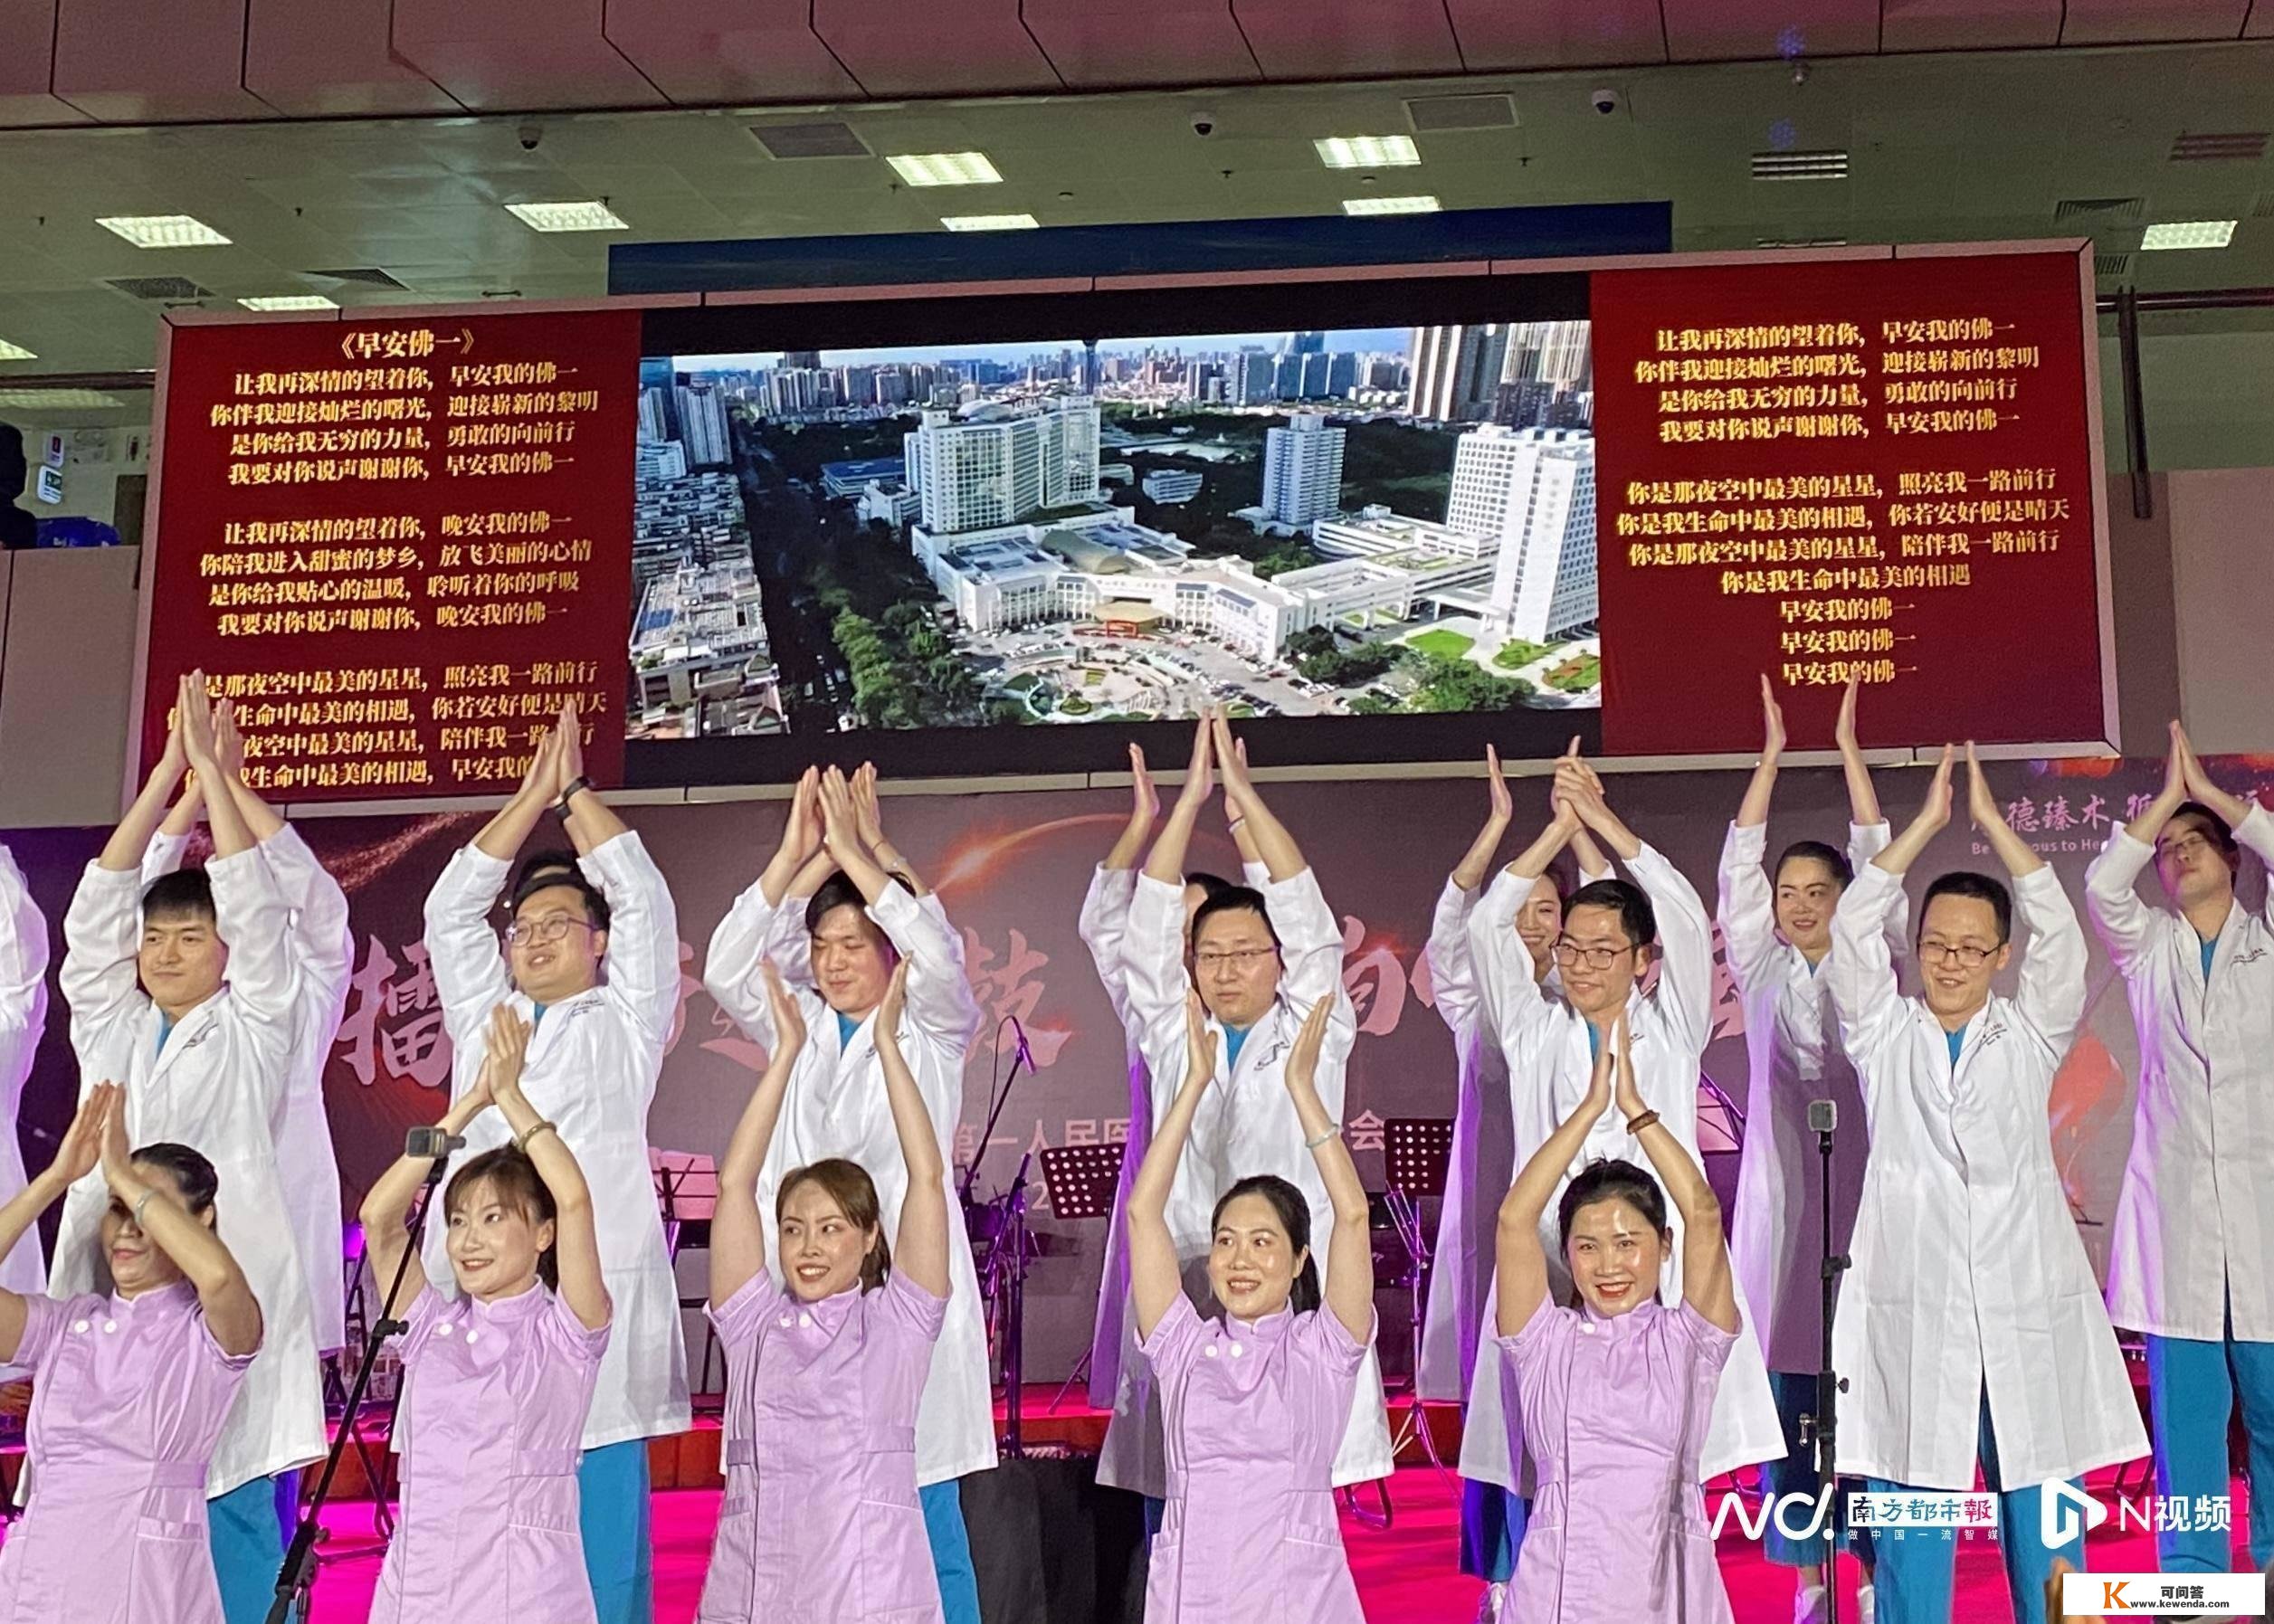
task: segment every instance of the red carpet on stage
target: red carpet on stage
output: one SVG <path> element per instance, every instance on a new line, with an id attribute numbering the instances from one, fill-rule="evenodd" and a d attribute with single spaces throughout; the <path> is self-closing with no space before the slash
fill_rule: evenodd
<path id="1" fill-rule="evenodd" d="M 1456 1573 L 1458 1485 L 1425 1466 L 1399 1470 L 1393 1482 L 1394 1524 L 1384 1532 L 1345 1523 L 1346 1539 L 1368 1619 L 1374 1624 L 1470 1624 L 1480 1586 Z M 657 1624 L 690 1624 L 699 1597 L 719 1500 L 717 1490 L 660 1491 L 653 1498 Z M 1793 1575 L 1765 1563 L 1732 1524 L 1721 1543 L 1721 1562 L 1738 1624 L 1788 1624 L 1792 1615 Z M 1984 1537 L 1963 1544 L 1959 1560 L 1955 1624 L 1990 1624 L 2011 1618 L 1996 1543 Z M 313 1624 L 365 1624 L 380 1560 L 376 1553 L 328 1563 L 317 1589 Z M 2091 1538 L 2088 1565 L 2103 1572 L 2146 1572 L 2155 1568 L 2153 1539 L 2136 1533 L 2113 1535 L 2113 1523 Z M 328 1514 L 331 1550 L 369 1541 L 370 1506 L 347 1503 Z M 2233 1485 L 2239 1566 L 2241 1531 L 2246 1525 L 2242 1483 Z"/>

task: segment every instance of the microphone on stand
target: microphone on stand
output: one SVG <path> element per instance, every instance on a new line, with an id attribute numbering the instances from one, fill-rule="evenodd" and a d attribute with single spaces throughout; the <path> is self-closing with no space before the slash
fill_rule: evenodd
<path id="1" fill-rule="evenodd" d="M 467 1142 L 462 1135 L 453 1135 L 438 1126 L 419 1126 L 406 1130 L 404 1156 L 418 1158 L 437 1158 L 464 1147 Z"/>
<path id="2" fill-rule="evenodd" d="M 1035 1063 L 1028 1037 L 1023 1025 L 1015 1015 L 1007 1015 L 1007 1019 L 1013 1030 L 1016 1042 L 1015 1059 L 1032 1073 L 1035 1068 Z"/>

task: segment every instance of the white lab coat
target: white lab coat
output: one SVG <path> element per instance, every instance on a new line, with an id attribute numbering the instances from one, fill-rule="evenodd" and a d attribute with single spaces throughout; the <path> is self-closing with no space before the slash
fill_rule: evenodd
<path id="1" fill-rule="evenodd" d="M 2225 1335 L 2227 1304 L 2237 1340 L 2274 1343 L 2274 925 L 2237 904 L 2220 931 L 2206 986 L 2197 934 L 2183 915 L 2143 905 L 2133 886 L 2154 852 L 2119 825 L 2087 875 L 2087 907 L 2128 989 L 2142 1057 L 2132 1141 L 2117 1210 L 2106 1297 L 2116 1324 L 2161 1336 L 2218 1342 Z M 2234 835 L 2263 861 L 2274 861 L 2274 817 L 2254 804 Z"/>
<path id="2" fill-rule="evenodd" d="M 1485 1013 L 1494 1022 L 1511 1079 L 1515 1165 L 1520 1168 L 1583 1100 L 1594 1068 L 1586 1020 L 1566 1002 L 1558 984 L 1541 985 L 1513 924 L 1532 883 L 1502 870 L 1470 916 L 1469 933 Z M 1655 989 L 1632 994 L 1627 1018 L 1639 1094 L 1693 1157 L 1698 1156 L 1697 1103 L 1703 1050 L 1710 1035 L 1713 961 L 1711 926 L 1696 889 L 1662 854 L 1645 844 L 1625 867 L 1653 904 L 1663 962 Z M 1742 1283 L 1737 1292 L 1744 1327 L 1721 1374 L 1700 1463 L 1701 1480 L 1787 1453 Z M 1484 1337 L 1479 1346 L 1460 1458 L 1461 1475 L 1529 1495 L 1531 1475 L 1510 1451 L 1515 1423 L 1503 1404 L 1502 1362 L 1497 1342 Z M 1542 1215 L 1541 1243 L 1550 1263 L 1551 1291 L 1560 1298 L 1569 1289 L 1557 1229 L 1556 1204 L 1571 1175 L 1597 1158 L 1622 1158 L 1649 1171 L 1649 1160 L 1616 1110 L 1610 1109 L 1594 1125 Z M 1681 1218 L 1669 1204 L 1675 1251 L 1661 1277 L 1661 1298 L 1679 1301 Z"/>
<path id="3" fill-rule="evenodd" d="M 352 940 L 347 897 L 289 824 L 256 848 L 290 910 L 296 1025 L 290 1046 L 290 1069 L 274 1145 L 279 1173 L 308 1286 L 316 1344 L 320 1351 L 345 1346 L 342 1193 L 324 1097 L 324 1074 L 344 1011 L 352 973 Z M 179 869 L 189 840 L 160 831 L 154 835 L 143 859 L 142 878 L 146 884 Z"/>
<path id="4" fill-rule="evenodd" d="M 1223 1192 L 1241 1178 L 1272 1173 L 1294 1184 L 1307 1200 L 1322 1287 L 1334 1231 L 1332 1205 L 1286 1087 L 1285 1063 L 1308 1011 L 1321 999 L 1333 999 L 1334 1014 L 1323 1041 L 1314 1085 L 1330 1117 L 1342 1124 L 1349 1059 L 1356 1038 L 1356 1020 L 1342 979 L 1343 935 L 1308 868 L 1284 882 L 1268 880 L 1262 888 L 1270 920 L 1281 943 L 1283 971 L 1275 1003 L 1250 1030 L 1234 1064 L 1220 1022 L 1211 1016 L 1207 1026 L 1218 1035 L 1218 1076 L 1199 1104 L 1165 1217 L 1181 1260 L 1204 1258 L 1212 1243 L 1213 1207 Z M 1182 1085 L 1188 1064 L 1186 928 L 1182 887 L 1146 876 L 1139 878 L 1124 952 L 1131 1015 L 1151 1077 Z M 1331 1477 L 1337 1486 L 1387 1477 L 1394 1468 L 1377 1354 L 1369 1344 Z M 1155 1132 L 1174 1102 L 1176 1087 L 1153 1088 Z"/>
<path id="5" fill-rule="evenodd" d="M 1900 997 L 1883 929 L 1903 882 L 1878 866 L 1864 867 L 1840 903 L 1825 969 L 1870 1119 L 1871 1151 L 1854 1234 L 1853 1266 L 1835 1310 L 1835 1367 L 1849 1384 L 1840 1429 L 1839 1470 L 1920 1487 L 1966 1493 L 1974 1483 L 1980 1406 L 1986 1389 L 2003 1479 L 2010 1488 L 2071 1477 L 2147 1454 L 2148 1446 L 2121 1354 L 2052 1157 L 2048 1115 L 2052 1079 L 2084 1014 L 2086 945 L 2073 911 L 2050 866 L 2017 878 L 2012 895 L 2030 935 L 2014 999 L 1994 995 L 1967 1027 L 1955 1069 L 1943 1025 L 1920 1000 Z"/>
<path id="6" fill-rule="evenodd" d="M 600 984 L 546 1010 L 529 1042 L 522 1085 L 527 1098 L 576 1156 L 591 1192 L 599 1253 L 614 1318 L 582 1437 L 585 1449 L 684 1431 L 691 1423 L 680 1315 L 649 1154 L 647 1121 L 678 1002 L 680 973 L 676 912 L 668 887 L 635 831 L 605 841 L 580 859 L 580 870 L 607 898 L 612 915 Z M 507 1002 L 524 1021 L 535 1020 L 535 1004 L 515 988 L 489 916 L 511 867 L 469 844 L 452 858 L 426 899 L 424 940 L 453 1049 L 452 1100 L 472 1088 L 486 1054 L 488 1024 L 498 1003 Z M 457 1293 L 446 1250 L 447 1224 L 439 1210 L 426 1226 L 423 1261 L 430 1282 L 448 1296 Z M 501 1114 L 489 1109 L 469 1125 L 460 1161 L 512 1142 Z"/>
<path id="7" fill-rule="evenodd" d="M 873 1013 L 844 1040 L 837 1016 L 811 983 L 801 901 L 770 905 L 756 883 L 737 898 L 710 939 L 704 971 L 705 987 L 753 1040 L 771 1052 L 776 1040 L 762 966 L 769 956 L 797 1002 L 807 1030 L 756 1189 L 767 1267 L 781 1282 L 775 1205 L 782 1181 L 798 1168 L 832 1157 L 850 1159 L 870 1173 L 888 1240 L 897 1231 L 907 1191 L 906 1164 L 874 1043 Z M 943 1160 L 952 1166 L 954 1135 L 961 1113 L 966 1058 L 983 1018 L 965 973 L 961 944 L 936 897 L 918 898 L 894 884 L 866 911 L 909 965 L 899 1041 L 938 1136 Z M 951 1188 L 948 1201 L 950 1288 L 944 1328 L 933 1353 L 916 1426 L 916 1471 L 919 1486 L 944 1482 L 995 1466 L 994 1425 L 983 1309 L 964 1212 Z"/>
<path id="8" fill-rule="evenodd" d="M 291 1228 L 277 1220 L 285 1208 L 273 1140 L 285 1094 L 298 1010 L 286 902 L 259 854 L 247 851 L 207 862 L 220 936 L 230 947 L 225 986 L 161 1037 L 163 1015 L 138 985 L 141 876 L 89 864 L 65 920 L 66 953 L 61 977 L 81 1077 L 81 1095 L 105 1079 L 125 1083 L 129 1143 L 176 1142 L 196 1149 L 216 1167 L 216 1226 L 262 1308 L 263 1341 L 234 1401 L 208 1471 L 209 1498 L 322 1458 L 327 1447 L 318 1357 L 304 1274 Z M 110 1196 L 99 1167 L 71 1187 L 58 1231 L 49 1292 L 61 1301 L 94 1288 L 100 1220 Z"/>
<path id="9" fill-rule="evenodd" d="M 0 1203 L 12 1199 L 25 1187 L 26 1176 L 16 1130 L 22 1094 L 44 1029 L 48 1000 L 45 977 L 51 954 L 46 922 L 29 894 L 20 869 L 7 847 L 0 845 Z M 45 1292 L 48 1274 L 36 1238 L 27 1235 L 0 1262 L 0 1288 L 27 1296 Z M 11 1380 L 25 1372 L 0 1365 L 0 1381 Z"/>
<path id="10" fill-rule="evenodd" d="M 1867 1160 L 1868 1138 L 1860 1094 L 1841 1039 L 1826 977 L 1776 931 L 1773 878 L 1766 865 L 1765 827 L 1732 824 L 1726 838 L 1719 871 L 1719 920 L 1731 976 L 1743 1003 L 1749 1067 L 1746 1129 L 1730 1239 L 1733 1266 L 1760 1321 L 1759 1336 L 1770 1370 L 1816 1374 L 1823 1363 L 1822 1295 L 1822 1170 L 1818 1137 L 1808 1125 L 1808 1106 L 1816 1098 L 1835 1103 L 1833 1250 L 1844 1253 L 1852 1232 Z M 1851 824 L 1846 854 L 1858 873 L 1890 842 L 1889 826 Z M 1908 908 L 1899 891 L 1884 932 L 1892 955 L 1905 954 Z"/>

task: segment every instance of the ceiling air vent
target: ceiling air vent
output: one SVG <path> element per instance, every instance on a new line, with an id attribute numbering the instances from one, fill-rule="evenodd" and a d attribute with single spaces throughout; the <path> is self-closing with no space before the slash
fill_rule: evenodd
<path id="1" fill-rule="evenodd" d="M 1842 150 L 1757 152 L 1751 157 L 1752 178 L 1761 181 L 1838 181 L 1849 178 L 1849 154 Z"/>
<path id="2" fill-rule="evenodd" d="M 2097 278 L 2122 278 L 2129 274 L 2132 256 L 2127 253 L 2097 254 L 2094 258 L 2094 270 Z"/>
<path id="3" fill-rule="evenodd" d="M 2251 206 L 2250 214 L 2253 218 L 2274 218 L 2274 191 L 2258 194 Z"/>
<path id="4" fill-rule="evenodd" d="M 177 276 L 156 276 L 114 279 L 108 280 L 107 285 L 135 299 L 152 301 L 194 301 L 211 297 L 211 291 L 190 280 Z"/>
<path id="5" fill-rule="evenodd" d="M 1418 133 L 1515 128 L 1519 123 L 1512 98 L 1506 94 L 1474 93 L 1406 100 L 1404 106 L 1411 128 Z"/>
<path id="6" fill-rule="evenodd" d="M 2136 197 L 2064 199 L 2057 202 L 2053 214 L 2055 223 L 2074 222 L 2088 228 L 2095 225 L 2137 221 L 2144 212 L 2144 199 Z"/>
<path id="7" fill-rule="evenodd" d="M 1756 238 L 1756 247 L 1765 250 L 1796 250 L 1838 248 L 1849 246 L 1849 240 L 1843 237 L 1793 238 Z"/>
<path id="8" fill-rule="evenodd" d="M 848 125 L 835 121 L 748 126 L 751 133 L 775 160 L 792 160 L 843 157 L 865 157 L 873 156 L 871 148 Z"/>
<path id="9" fill-rule="evenodd" d="M 2168 157 L 2172 162 L 2227 161 L 2256 161 L 2265 155 L 2269 138 L 2268 132 L 2186 133 L 2176 138 Z"/>
<path id="10" fill-rule="evenodd" d="M 370 267 L 309 271 L 303 274 L 312 278 L 392 289 L 405 289 L 405 285 L 382 269 Z"/>

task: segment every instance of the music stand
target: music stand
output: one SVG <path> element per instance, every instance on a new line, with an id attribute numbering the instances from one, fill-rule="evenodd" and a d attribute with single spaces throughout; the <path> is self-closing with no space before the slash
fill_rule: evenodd
<path id="1" fill-rule="evenodd" d="M 1086 1220 L 1112 1216 L 1127 1148 L 1125 1143 L 1049 1147 L 1039 1153 L 1045 1189 L 1053 1218 L 1064 1220 Z M 1091 1366 L 1091 1353 L 1086 1350 L 1049 1408 L 1049 1413 L 1055 1414 L 1076 1382 L 1086 1378 Z"/>
<path id="2" fill-rule="evenodd" d="M 1426 1315 L 1426 1286 L 1434 1265 L 1419 1204 L 1423 1199 L 1442 1199 L 1448 1181 L 1455 1127 L 1451 1118 L 1388 1118 L 1384 1124 L 1386 1182 L 1385 1201 L 1408 1255 L 1408 1266 L 1398 1283 L 1408 1290 L 1412 1306 L 1408 1416 L 1393 1444 L 1393 1455 L 1410 1434 L 1417 1434 L 1426 1458 L 1441 1472 L 1445 1469 L 1426 1420 L 1419 1385 Z"/>

